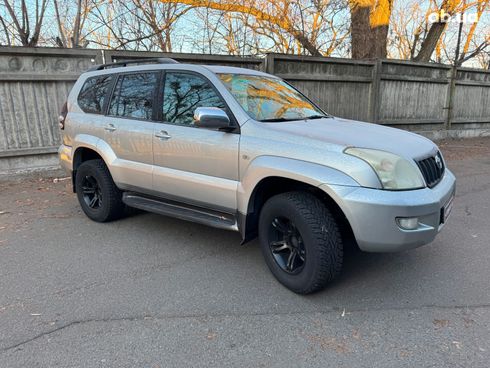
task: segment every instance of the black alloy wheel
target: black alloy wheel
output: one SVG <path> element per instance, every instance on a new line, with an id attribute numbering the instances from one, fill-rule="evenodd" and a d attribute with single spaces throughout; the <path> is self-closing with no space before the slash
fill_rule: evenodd
<path id="1" fill-rule="evenodd" d="M 93 209 L 99 209 L 102 205 L 102 194 L 101 189 L 98 182 L 96 178 L 90 175 L 86 175 L 82 180 L 82 188 L 83 198 L 87 206 Z"/>
<path id="2" fill-rule="evenodd" d="M 332 214 L 324 201 L 311 193 L 303 191 L 296 191 L 278 194 L 268 199 L 260 210 L 258 234 L 262 252 L 267 265 L 278 281 L 291 290 L 300 294 L 308 294 L 322 289 L 339 275 L 342 266 L 343 252 L 343 244 L 336 218 Z"/>
<path id="3" fill-rule="evenodd" d="M 280 216 L 273 219 L 271 223 L 269 234 L 269 242 L 270 250 L 275 261 L 280 268 L 284 271 L 291 274 L 297 274 L 302 270 L 306 261 L 306 250 L 303 239 L 299 231 L 292 220 Z"/>
<path id="4" fill-rule="evenodd" d="M 91 219 L 98 222 L 105 222 L 121 218 L 125 212 L 125 206 L 122 200 L 122 193 L 115 184 L 107 167 L 103 161 L 98 159 L 84 161 L 77 169 L 75 175 L 75 187 L 78 199 L 82 209 L 87 216 Z"/>

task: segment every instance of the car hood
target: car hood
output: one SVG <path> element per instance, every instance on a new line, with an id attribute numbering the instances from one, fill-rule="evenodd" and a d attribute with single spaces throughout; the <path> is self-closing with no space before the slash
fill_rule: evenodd
<path id="1" fill-rule="evenodd" d="M 371 123 L 367 123 L 339 118 L 326 118 L 324 119 L 306 120 L 276 123 L 262 123 L 267 125 L 267 129 L 273 130 L 276 134 L 283 135 L 292 135 L 297 143 L 300 137 L 303 144 L 334 144 L 341 148 L 354 147 L 376 149 L 393 153 L 406 158 L 417 159 L 429 156 L 437 151 L 437 146 L 430 140 L 417 134 L 398 129 Z"/>

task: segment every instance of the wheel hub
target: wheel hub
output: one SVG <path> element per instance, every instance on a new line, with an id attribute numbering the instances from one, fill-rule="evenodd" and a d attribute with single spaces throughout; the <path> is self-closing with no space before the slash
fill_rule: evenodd
<path id="1" fill-rule="evenodd" d="M 290 220 L 284 217 L 275 217 L 272 222 L 269 233 L 269 242 L 270 250 L 275 261 L 280 268 L 287 273 L 295 274 L 300 273 L 304 266 L 306 258 L 306 251 L 302 237 L 294 223 Z"/>
<path id="2" fill-rule="evenodd" d="M 97 209 L 101 207 L 102 203 L 102 194 L 101 189 L 95 177 L 91 176 L 84 176 L 82 183 L 82 192 L 84 201 L 89 208 L 93 209 Z"/>

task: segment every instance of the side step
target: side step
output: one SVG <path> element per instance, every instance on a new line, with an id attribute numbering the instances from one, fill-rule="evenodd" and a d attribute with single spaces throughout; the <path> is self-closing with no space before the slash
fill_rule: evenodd
<path id="1" fill-rule="evenodd" d="M 238 225 L 235 215 L 211 210 L 178 202 L 158 198 L 153 198 L 130 192 L 124 192 L 122 200 L 126 205 L 143 210 L 184 220 L 189 221 L 227 230 L 238 231 Z"/>

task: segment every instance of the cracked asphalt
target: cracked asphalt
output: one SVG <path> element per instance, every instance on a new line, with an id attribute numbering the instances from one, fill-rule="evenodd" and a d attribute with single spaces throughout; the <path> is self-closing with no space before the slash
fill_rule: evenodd
<path id="1" fill-rule="evenodd" d="M 409 252 L 393 254 L 369 254 L 349 250 L 342 276 L 322 292 L 306 297 L 293 294 L 276 282 L 263 261 L 256 241 L 241 247 L 239 235 L 144 212 L 110 224 L 94 224 L 81 213 L 68 181 L 55 182 L 51 179 L 27 178 L 0 183 L 0 367 L 298 367 L 489 367 L 490 356 L 490 139 L 441 142 L 442 150 L 458 180 L 457 198 L 449 223 L 433 244 Z"/>

